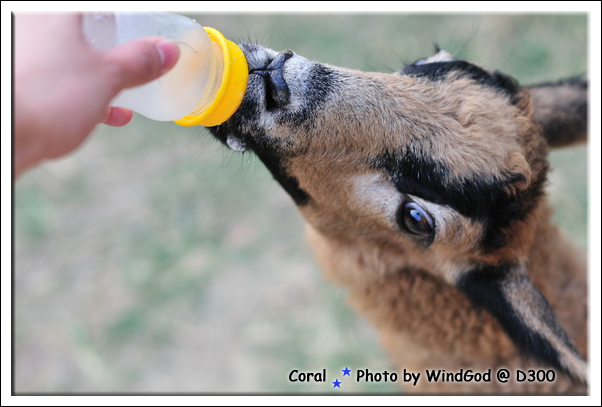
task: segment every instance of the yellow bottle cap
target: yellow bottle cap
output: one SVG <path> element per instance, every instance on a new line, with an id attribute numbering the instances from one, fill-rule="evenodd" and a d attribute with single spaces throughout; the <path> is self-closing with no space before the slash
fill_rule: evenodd
<path id="1" fill-rule="evenodd" d="M 197 115 L 190 115 L 174 121 L 176 123 L 183 126 L 190 126 L 199 125 L 207 127 L 215 126 L 224 122 L 232 116 L 240 105 L 244 96 L 246 90 L 248 79 L 248 67 L 246 59 L 241 49 L 233 42 L 228 40 L 218 31 L 212 28 L 204 27 L 211 40 L 219 46 L 222 52 L 224 68 L 221 84 L 212 103 L 202 112 Z"/>

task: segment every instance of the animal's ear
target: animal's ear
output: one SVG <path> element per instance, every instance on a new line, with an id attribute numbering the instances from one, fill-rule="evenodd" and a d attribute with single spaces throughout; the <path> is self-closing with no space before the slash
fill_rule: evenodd
<path id="1" fill-rule="evenodd" d="M 428 58 L 420 59 L 414 62 L 413 65 L 422 65 L 437 62 L 450 62 L 455 60 L 453 56 L 444 50 L 440 50 L 437 46 L 436 53 Z"/>
<path id="2" fill-rule="evenodd" d="M 417 60 L 411 64 L 404 67 L 395 73 L 400 75 L 404 73 L 404 71 L 409 67 L 420 66 L 432 63 L 439 62 L 450 62 L 456 60 L 453 56 L 444 50 L 440 50 L 438 46 L 435 46 L 436 50 L 435 54 L 429 57 Z"/>
<path id="3" fill-rule="evenodd" d="M 584 78 L 574 78 L 553 83 L 549 83 L 525 87 L 530 91 L 533 102 L 535 120 L 542 126 L 544 135 L 550 147 L 562 147 L 587 140 L 588 120 L 588 81 Z"/>
<path id="4" fill-rule="evenodd" d="M 555 314 L 545 298 L 530 280 L 523 265 L 519 263 L 476 268 L 461 274 L 457 281 L 457 285 L 470 299 L 476 305 L 486 308 L 497 320 L 518 348 L 527 355 L 567 374 L 575 380 L 587 383 L 587 364 L 578 352 L 561 326 Z"/>

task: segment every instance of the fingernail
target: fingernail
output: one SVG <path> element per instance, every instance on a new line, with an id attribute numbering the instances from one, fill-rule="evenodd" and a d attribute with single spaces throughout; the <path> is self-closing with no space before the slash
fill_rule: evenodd
<path id="1" fill-rule="evenodd" d="M 161 58 L 162 66 L 164 72 L 170 69 L 174 66 L 178 59 L 180 54 L 178 45 L 171 41 L 167 40 L 163 40 L 158 42 L 155 46 Z"/>

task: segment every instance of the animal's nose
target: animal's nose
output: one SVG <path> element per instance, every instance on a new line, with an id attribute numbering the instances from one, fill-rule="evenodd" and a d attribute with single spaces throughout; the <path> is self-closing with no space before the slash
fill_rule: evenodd
<path id="1" fill-rule="evenodd" d="M 282 70 L 286 61 L 291 58 L 294 54 L 292 50 L 288 49 L 280 52 L 277 55 L 269 64 L 267 68 L 269 70 Z"/>
<path id="2" fill-rule="evenodd" d="M 293 56 L 293 52 L 290 50 L 286 50 L 279 53 L 270 63 L 267 68 L 268 79 L 267 81 L 268 95 L 273 103 L 279 107 L 284 107 L 290 102 L 290 91 L 288 86 L 284 79 L 283 73 L 283 69 L 286 62 L 289 59 Z"/>

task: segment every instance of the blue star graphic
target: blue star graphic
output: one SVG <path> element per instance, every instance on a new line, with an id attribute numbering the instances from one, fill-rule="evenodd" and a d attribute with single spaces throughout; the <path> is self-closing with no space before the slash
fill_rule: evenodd
<path id="1" fill-rule="evenodd" d="M 334 388 L 338 388 L 336 387 L 340 388 L 341 381 L 340 383 L 337 378 L 336 380 L 335 378 L 335 381 L 331 383 L 335 384 L 334 385 L 333 389 Z"/>
<path id="2" fill-rule="evenodd" d="M 351 370 L 346 367 L 344 370 L 341 371 L 344 373 L 344 376 L 350 376 L 350 372 Z"/>

